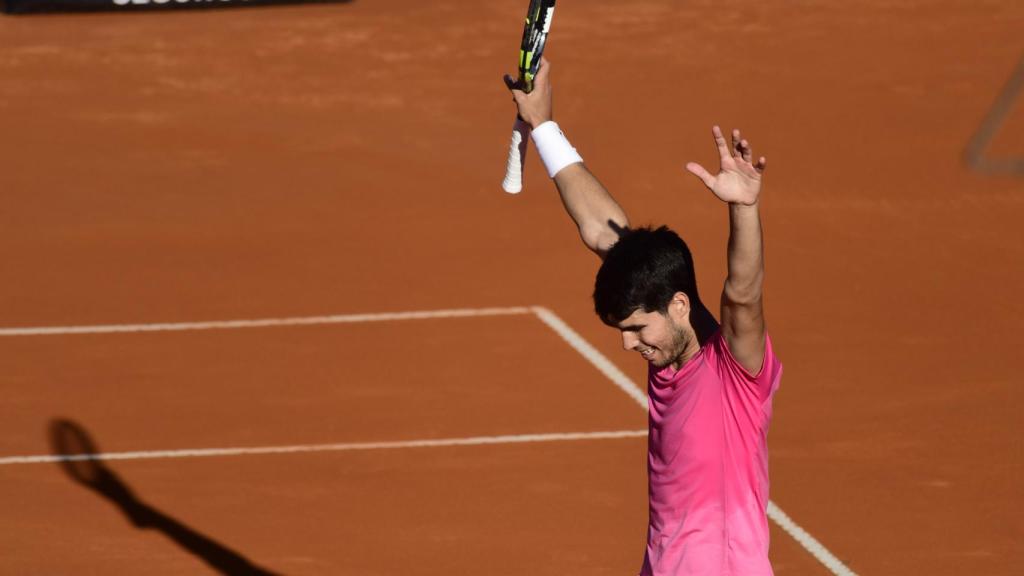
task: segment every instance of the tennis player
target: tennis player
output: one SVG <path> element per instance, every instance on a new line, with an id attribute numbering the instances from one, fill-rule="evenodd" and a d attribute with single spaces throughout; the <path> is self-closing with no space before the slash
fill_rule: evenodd
<path id="1" fill-rule="evenodd" d="M 749 142 L 735 129 L 729 144 L 717 126 L 712 129 L 721 164 L 716 175 L 694 162 L 686 166 L 729 210 L 728 272 L 721 298 L 720 324 L 702 303 L 697 290 L 692 257 L 682 238 L 668 228 L 631 228 L 625 212 L 587 168 L 552 117 L 551 65 L 544 59 L 530 94 L 519 91 L 509 76 L 505 78 L 521 116 L 532 128 L 532 139 L 585 245 L 602 259 L 594 290 L 595 311 L 604 323 L 620 331 L 624 349 L 638 353 L 648 364 L 649 428 L 648 448 L 649 522 L 641 576 L 771 576 L 769 559 L 767 434 L 772 410 L 772 398 L 779 385 L 782 368 L 767 337 L 762 300 L 764 269 L 759 204 L 766 158 L 754 158 Z"/>

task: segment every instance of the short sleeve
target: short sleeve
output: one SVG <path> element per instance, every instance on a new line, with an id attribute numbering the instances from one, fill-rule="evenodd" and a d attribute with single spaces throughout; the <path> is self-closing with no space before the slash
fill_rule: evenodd
<path id="1" fill-rule="evenodd" d="M 756 374 L 750 374 L 733 356 L 723 335 L 719 332 L 714 339 L 713 345 L 716 349 L 719 367 L 724 381 L 738 387 L 763 402 L 769 399 L 777 390 L 781 382 L 782 364 L 774 353 L 770 337 L 766 334 L 764 355 L 760 371 Z"/>

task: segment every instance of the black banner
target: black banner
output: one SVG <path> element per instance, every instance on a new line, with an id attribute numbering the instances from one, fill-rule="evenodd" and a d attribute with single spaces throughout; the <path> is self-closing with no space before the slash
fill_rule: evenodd
<path id="1" fill-rule="evenodd" d="M 69 11 L 127 11 L 184 8 L 214 8 L 247 5 L 285 4 L 345 2 L 350 0 L 5 0 L 5 12 L 14 14 L 38 12 Z"/>

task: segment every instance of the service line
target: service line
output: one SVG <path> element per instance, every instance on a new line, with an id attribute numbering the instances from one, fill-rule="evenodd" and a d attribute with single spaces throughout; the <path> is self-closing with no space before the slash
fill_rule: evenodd
<path id="1" fill-rule="evenodd" d="M 26 336 L 71 335 L 152 332 L 239 329 L 292 326 L 354 323 L 387 321 L 515 315 L 523 315 L 531 313 L 530 307 L 507 307 L 503 308 L 452 309 L 429 311 L 417 311 L 386 313 L 335 315 L 214 321 L 194 322 L 70 326 L 38 327 L 18 327 L 0 328 L 0 336 Z"/>

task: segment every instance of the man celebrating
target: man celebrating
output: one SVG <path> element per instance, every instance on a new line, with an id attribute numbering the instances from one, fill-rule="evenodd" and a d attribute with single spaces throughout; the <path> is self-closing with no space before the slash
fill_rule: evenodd
<path id="1" fill-rule="evenodd" d="M 552 118 L 550 64 L 543 59 L 531 93 L 525 94 L 506 76 L 521 118 L 532 127 L 532 138 L 585 245 L 603 260 L 594 288 L 595 310 L 603 322 L 620 330 L 625 350 L 638 352 L 648 363 L 649 428 L 648 447 L 649 521 L 646 552 L 640 576 L 761 576 L 773 574 L 768 558 L 769 533 L 766 512 L 768 500 L 767 436 L 773 396 L 779 385 L 782 368 L 767 337 L 762 301 L 764 266 L 759 204 L 765 157 L 754 160 L 749 143 L 734 129 L 730 146 L 717 125 L 712 130 L 722 166 L 716 175 L 693 162 L 686 167 L 729 207 L 728 274 L 721 297 L 720 324 L 701 302 L 697 290 L 692 258 L 684 241 L 667 227 L 630 229 L 626 214 L 587 168 Z"/>

